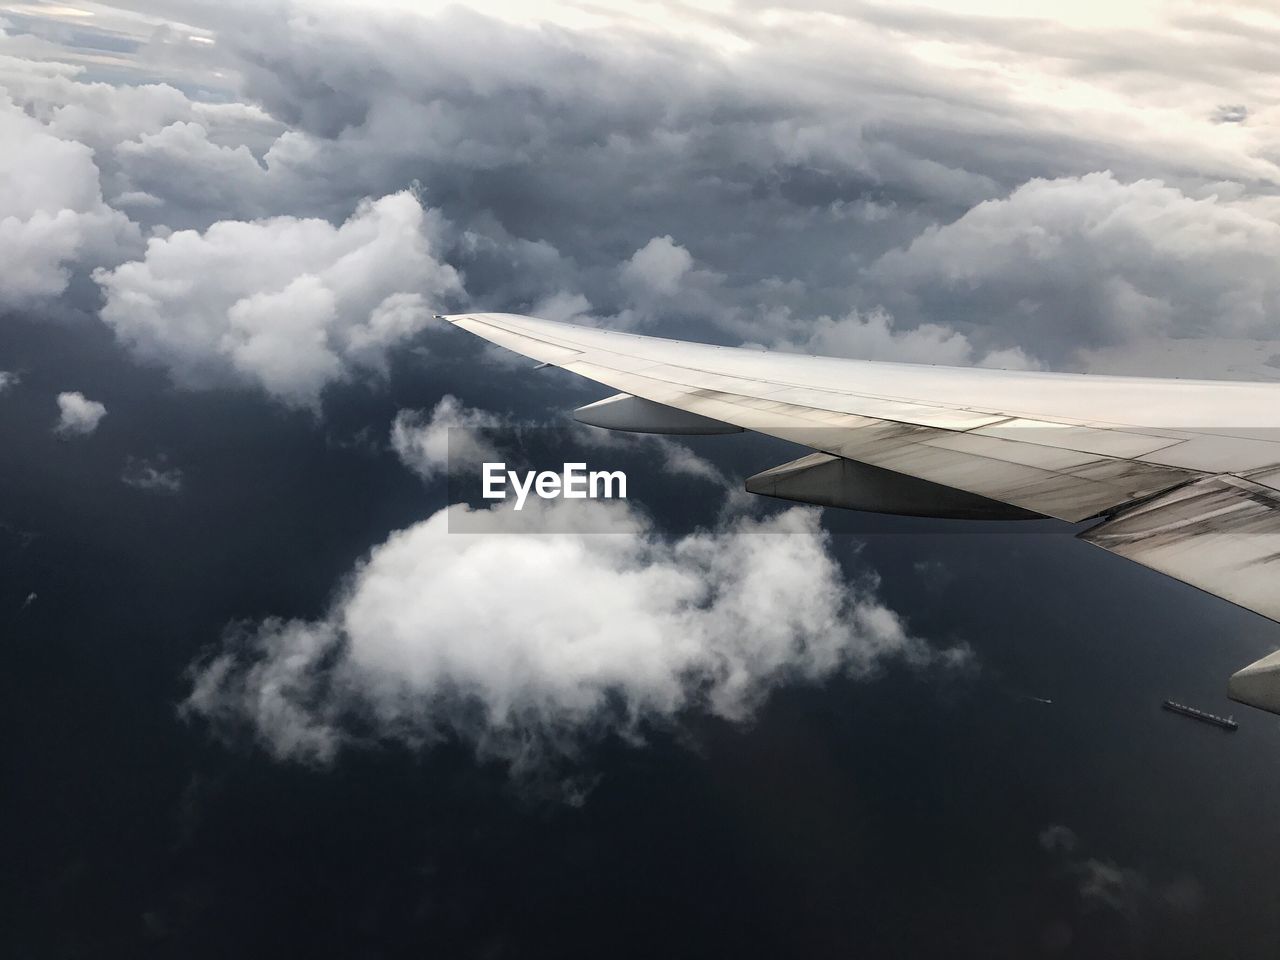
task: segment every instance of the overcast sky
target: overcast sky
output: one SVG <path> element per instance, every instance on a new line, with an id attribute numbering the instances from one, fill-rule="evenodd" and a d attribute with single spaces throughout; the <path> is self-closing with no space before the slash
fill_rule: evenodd
<path id="1" fill-rule="evenodd" d="M 1051 621 L 1003 594 L 1040 552 L 1049 610 L 1079 607 L 1057 564 L 1103 591 L 1115 568 L 982 537 L 967 551 L 926 544 L 930 528 L 888 521 L 872 546 L 838 534 L 846 521 L 741 495 L 741 476 L 796 454 L 759 441 L 684 444 L 540 428 L 604 392 L 505 358 L 433 320 L 436 313 L 492 309 L 710 342 L 873 359 L 1016 368 L 1280 380 L 1280 16 L 1265 2 L 690 2 L 265 3 L 140 0 L 111 4 L 68 2 L 0 5 L 0 420 L 11 485 L 0 506 L 0 543 L 20 626 L 57 605 L 57 570 L 85 568 L 40 636 L 62 664 L 91 661 L 55 645 L 65 635 L 94 643 L 95 605 L 122 561 L 145 584 L 176 579 L 119 615 L 157 673 L 149 694 L 163 738 L 186 736 L 281 767 L 332 772 L 388 742 L 425 756 L 452 747 L 577 809 L 592 803 L 603 743 L 689 745 L 689 715 L 737 726 L 761 718 L 773 694 L 906 675 L 942 704 L 957 690 L 1009 689 L 1025 622 Z M 1156 877 L 1122 863 L 1030 800 L 1012 859 L 1040 856 L 1079 916 L 1035 921 L 1032 939 L 1052 955 L 1124 955 L 1162 917 L 1199 915 L 1205 882 L 1157 860 Z M 647 470 L 656 492 L 645 504 L 603 503 L 580 515 L 543 505 L 517 515 L 450 504 L 443 462 L 474 464 L 515 444 Z M 1269 626 L 1182 589 L 1100 600 L 1099 651 L 1154 603 L 1166 633 L 1230 617 L 1230 637 L 1177 668 L 1213 684 L 1275 644 Z M 211 777 L 180 762 L 172 775 L 187 786 L 156 804 L 188 823 Z M 181 927 L 182 908 L 168 901 L 151 926 Z M 1097 909 L 1125 922 L 1083 934 Z M 994 596 L 1010 603 L 1007 624 L 990 620 Z M 515 524 L 528 536 L 496 539 L 485 529 Z M 1043 629 L 1088 633 L 1068 617 Z M 1123 700 L 1119 666 L 1105 683 Z M 491 602 L 495 569 L 507 603 Z M 203 610 L 198 629 L 176 611 Z"/>
<path id="2" fill-rule="evenodd" d="M 1018 14 L 1017 6 L 832 4 L 824 11 L 755 4 L 479 4 L 411 12 L 394 3 L 365 8 L 245 4 L 24 5 L 5 12 L 6 135 L 29 144 L 7 158 L 5 255 L 14 263 L 0 294 L 13 307 L 64 297 L 101 316 L 141 358 L 165 364 L 179 381 L 254 383 L 294 404 L 315 404 L 320 387 L 419 332 L 431 308 L 493 307 L 687 335 L 873 357 L 1068 369 L 1275 377 L 1277 82 L 1273 72 L 1280 22 L 1257 3 L 1050 4 L 1038 18 Z M 278 346 L 254 318 L 285 306 L 315 349 L 278 367 Z M 385 274 L 351 288 L 336 261 L 357 247 Z M 232 276 L 203 276 L 219 293 L 170 282 L 202 260 Z M 288 218 L 328 219 L 332 241 Z M 396 321 L 368 319 L 395 294 Z M 422 211 L 400 211 L 405 190 Z"/>

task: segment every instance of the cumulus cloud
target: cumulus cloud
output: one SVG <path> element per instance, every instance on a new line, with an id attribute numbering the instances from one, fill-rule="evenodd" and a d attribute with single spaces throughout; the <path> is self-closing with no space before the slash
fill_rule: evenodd
<path id="1" fill-rule="evenodd" d="M 403 463 L 425 480 L 430 480 L 442 475 L 449 469 L 477 466 L 486 461 L 496 461 L 502 459 L 494 445 L 484 436 L 482 431 L 500 426 L 501 419 L 490 412 L 467 407 L 452 395 L 445 395 L 429 413 L 419 410 L 402 410 L 397 413 L 391 428 L 391 446 Z"/>
<path id="2" fill-rule="evenodd" d="M 605 322 L 622 327 L 665 322 L 672 327 L 675 321 L 685 326 L 692 323 L 730 329 L 741 325 L 741 309 L 737 302 L 737 294 L 726 287 L 726 275 L 697 262 L 687 248 L 675 242 L 669 234 L 652 238 L 619 266 L 617 276 L 622 308 Z"/>
<path id="3" fill-rule="evenodd" d="M 207 226 L 213 220 L 259 216 L 274 212 L 298 212 L 299 185 L 283 183 L 287 170 L 273 169 L 266 156 L 287 129 L 256 105 L 242 102 L 204 102 L 165 82 L 113 83 L 87 80 L 85 67 L 0 54 L 0 84 L 19 108 L 42 124 L 50 136 L 91 148 L 105 194 L 116 207 L 128 207 L 142 224 L 175 227 Z M 167 76 L 181 85 L 181 70 Z M 0 35 L 0 52 L 9 46 Z"/>
<path id="4" fill-rule="evenodd" d="M 75 266 L 118 262 L 137 248 L 141 240 L 136 226 L 125 215 L 105 205 L 92 150 L 81 143 L 59 139 L 0 92 L 0 142 L 15 146 L 0 152 L 0 259 L 5 264 L 0 274 L 0 307 L 21 307 L 59 296 L 66 290 Z"/>
<path id="5" fill-rule="evenodd" d="M 280 133 L 280 125 L 249 105 L 198 103 L 169 83 L 115 84 L 85 79 L 85 68 L 0 55 L 0 80 L 11 98 L 32 116 L 44 123 L 53 136 L 87 145 L 97 152 L 109 152 L 119 144 L 149 133 L 155 133 L 174 123 L 201 120 L 222 132 L 232 124 Z"/>
<path id="6" fill-rule="evenodd" d="M 62 392 L 57 395 L 57 403 L 59 410 L 59 418 L 54 430 L 61 436 L 79 436 L 92 434 L 97 428 L 100 422 L 107 412 L 105 405 L 101 402 L 89 400 L 80 392 Z"/>
<path id="7" fill-rule="evenodd" d="M 17 372 L 0 370 L 0 395 L 15 387 L 21 382 L 21 377 Z"/>
<path id="8" fill-rule="evenodd" d="M 575 322 L 591 325 L 595 319 L 591 316 L 592 305 L 582 293 L 571 293 L 567 291 L 559 291 L 540 300 L 534 306 L 530 314 L 537 317 L 562 322 Z"/>
<path id="9" fill-rule="evenodd" d="M 662 539 L 643 516 L 622 502 L 537 501 L 518 514 L 506 506 L 480 511 L 458 504 L 392 536 L 357 567 L 325 616 L 315 621 L 269 620 L 229 632 L 224 648 L 196 666 L 186 710 L 226 730 L 247 728 L 277 757 L 327 762 L 343 744 L 368 736 L 417 744 L 450 735 L 514 764 L 564 754 L 607 734 L 642 736 L 645 723 L 671 723 L 687 710 L 701 710 L 736 721 L 747 719 L 773 686 L 790 682 L 818 682 L 834 674 L 868 677 L 889 659 L 915 665 L 964 663 L 969 655 L 965 647 L 939 651 L 910 633 L 900 618 L 876 599 L 874 580 L 846 581 L 814 510 L 795 508 L 767 519 L 741 519 L 673 541 Z M 451 515 L 467 515 L 469 534 L 449 533 Z"/>
<path id="10" fill-rule="evenodd" d="M 652 238 L 646 245 L 636 251 L 622 266 L 620 276 L 621 282 L 645 295 L 671 296 L 681 290 L 681 283 L 694 267 L 693 257 L 686 248 L 675 243 L 670 235 Z"/>
<path id="11" fill-rule="evenodd" d="M 182 184 L 182 193 L 165 213 L 167 224 L 174 226 L 203 225 L 216 219 L 259 217 L 271 212 L 270 189 L 273 185 L 270 168 L 261 163 L 246 144 L 222 145 L 212 141 L 206 128 L 198 122 L 179 120 L 156 131 L 140 133 L 136 139 L 119 143 L 115 152 L 122 174 L 122 181 L 130 187 L 125 196 L 161 198 L 174 195 L 175 185 Z"/>
<path id="12" fill-rule="evenodd" d="M 1273 334 L 1280 316 L 1280 278 L 1273 266 L 1280 254 L 1280 218 L 1274 204 L 1212 194 L 1197 198 L 1157 179 L 1125 183 L 1106 172 L 1056 180 L 1032 180 L 1003 199 L 986 201 L 949 224 L 929 228 L 902 249 L 885 254 L 869 269 L 869 276 L 890 302 L 917 318 L 949 313 L 970 330 L 1014 340 L 1032 355 L 1054 365 L 1072 365 L 1081 351 L 1164 337 L 1265 337 Z"/>
<path id="13" fill-rule="evenodd" d="M 107 298 L 101 316 L 140 357 L 165 365 L 177 382 L 194 387 L 230 382 L 257 385 L 290 406 L 317 408 L 322 388 L 359 370 L 384 373 L 389 349 L 422 331 L 442 302 L 461 293 L 457 271 L 437 259 L 434 248 L 441 221 L 409 191 L 363 202 L 346 222 L 337 227 L 323 220 L 282 217 L 250 222 L 221 221 L 202 232 L 182 231 L 149 240 L 144 258 L 94 275 Z"/>

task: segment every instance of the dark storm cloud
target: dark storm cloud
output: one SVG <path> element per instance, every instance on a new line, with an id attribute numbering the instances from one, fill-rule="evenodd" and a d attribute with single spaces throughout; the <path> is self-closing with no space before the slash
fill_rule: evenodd
<path id="1" fill-rule="evenodd" d="M 1145 289 L 1189 281 L 1182 260 L 1141 235 L 1085 236 L 1079 242 L 1114 275 L 1066 307 L 1053 277 L 1070 268 L 1058 261 L 1021 261 L 1016 269 L 1044 298 L 1009 297 L 996 282 L 971 285 L 960 304 L 944 284 L 938 297 L 887 265 L 930 225 L 960 220 L 985 201 L 1004 199 L 1036 176 L 1056 184 L 1068 217 L 1088 218 L 1091 198 L 1071 186 L 1077 176 L 1110 169 L 1121 207 L 1148 205 L 1150 190 L 1130 185 L 1139 175 L 1166 177 L 1168 215 L 1178 217 L 1183 194 L 1206 200 L 1190 218 L 1254 220 L 1248 231 L 1268 230 L 1272 212 L 1247 205 L 1248 185 L 1275 169 L 1263 160 L 1190 137 L 1171 124 L 1153 140 L 1133 102 L 1101 122 L 1047 99 L 1032 110 L 1018 100 L 1038 96 L 976 71 L 962 77 L 884 38 L 904 32 L 1019 54 L 1022 70 L 1060 38 L 1071 75 L 1125 86 L 1136 70 L 1159 68 L 1135 30 L 1108 41 L 1135 62 L 1087 48 L 1085 32 L 1041 22 L 985 21 L 923 12 L 895 14 L 879 7 L 855 10 L 836 31 L 787 20 L 764 36 L 750 23 L 737 28 L 750 49 L 725 56 L 692 42 L 615 30 L 608 45 L 564 28 L 511 26 L 458 10 L 415 21 L 381 14 L 282 19 L 230 15 L 219 37 L 240 64 L 245 95 L 294 127 L 255 167 L 244 166 L 242 195 L 334 212 L 354 194 L 375 195 L 416 180 L 466 239 L 452 254 L 468 274 L 467 292 L 479 307 L 550 311 L 709 337 L 814 345 L 813 319 L 887 306 L 892 314 L 884 356 L 1011 365 L 1079 366 L 1080 354 L 1151 334 L 1239 337 L 1262 328 L 1275 313 L 1269 289 L 1237 280 L 1244 263 L 1214 272 L 1209 291 L 1177 290 L 1196 322 L 1153 323 Z M 634 296 L 625 265 L 663 236 L 691 260 L 683 287 L 666 301 Z M 929 354 L 899 341 L 927 323 L 940 327 L 940 342 L 959 333 L 962 347 Z M 965 241 L 992 262 L 1008 255 L 1001 238 L 975 235 Z M 180 148 L 153 143 L 152 157 L 173 161 L 167 179 L 183 168 Z M 1216 309 L 1214 286 L 1237 286 L 1230 307 Z M 826 349 L 853 349 L 858 337 L 825 337 Z M 1206 197 L 1224 178 L 1238 181 Z"/>
<path id="2" fill-rule="evenodd" d="M 852 58 L 847 49 L 781 30 L 760 48 L 734 58 L 710 54 L 696 43 L 617 33 L 609 45 L 562 29 L 515 27 L 454 10 L 432 19 L 411 22 L 374 14 L 353 24 L 340 14 L 331 19 L 247 22 L 225 32 L 226 43 L 243 58 L 246 94 L 298 128 L 328 142 L 326 162 L 344 185 L 362 181 L 366 193 L 418 174 L 449 213 L 470 213 L 458 203 L 495 211 L 515 233 L 541 235 L 576 258 L 594 249 L 620 260 L 667 225 L 680 227 L 678 239 L 705 243 L 707 257 L 735 231 L 729 211 L 745 205 L 750 219 L 735 226 L 760 238 L 767 215 L 875 196 L 937 210 L 961 210 L 1001 188 L 988 173 L 938 161 L 943 141 L 976 137 L 976 111 L 983 111 L 984 137 L 994 122 L 1015 131 L 1017 113 L 956 89 L 902 55 L 867 44 Z M 952 114 L 947 135 L 917 150 L 897 142 L 948 110 L 970 112 L 968 119 Z M 693 207 L 674 220 L 679 202 Z M 891 75 L 891 89 L 877 89 Z"/>

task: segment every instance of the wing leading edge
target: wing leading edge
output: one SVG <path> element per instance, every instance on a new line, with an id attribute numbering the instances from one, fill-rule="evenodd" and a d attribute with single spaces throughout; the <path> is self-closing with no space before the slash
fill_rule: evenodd
<path id="1" fill-rule="evenodd" d="M 793 441 L 824 454 L 957 491 L 979 500 L 1073 522 L 1104 516 L 1104 521 L 1081 534 L 1084 540 L 1280 622 L 1280 429 L 1280 384 L 1164 380 L 941 367 L 838 359 L 688 343 L 513 315 L 476 313 L 444 318 L 490 342 L 650 402 L 720 423 Z M 1280 713 L 1280 660 L 1265 658 L 1233 677 L 1230 694 L 1245 703 Z M 823 503 L 850 502 L 824 494 Z M 823 468 L 833 477 L 850 471 Z"/>

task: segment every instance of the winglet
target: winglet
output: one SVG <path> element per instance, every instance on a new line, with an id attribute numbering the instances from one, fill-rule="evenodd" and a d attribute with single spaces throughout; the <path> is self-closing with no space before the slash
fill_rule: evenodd
<path id="1" fill-rule="evenodd" d="M 1233 700 L 1274 713 L 1280 714 L 1280 649 L 1233 674 L 1228 683 L 1228 696 Z"/>

